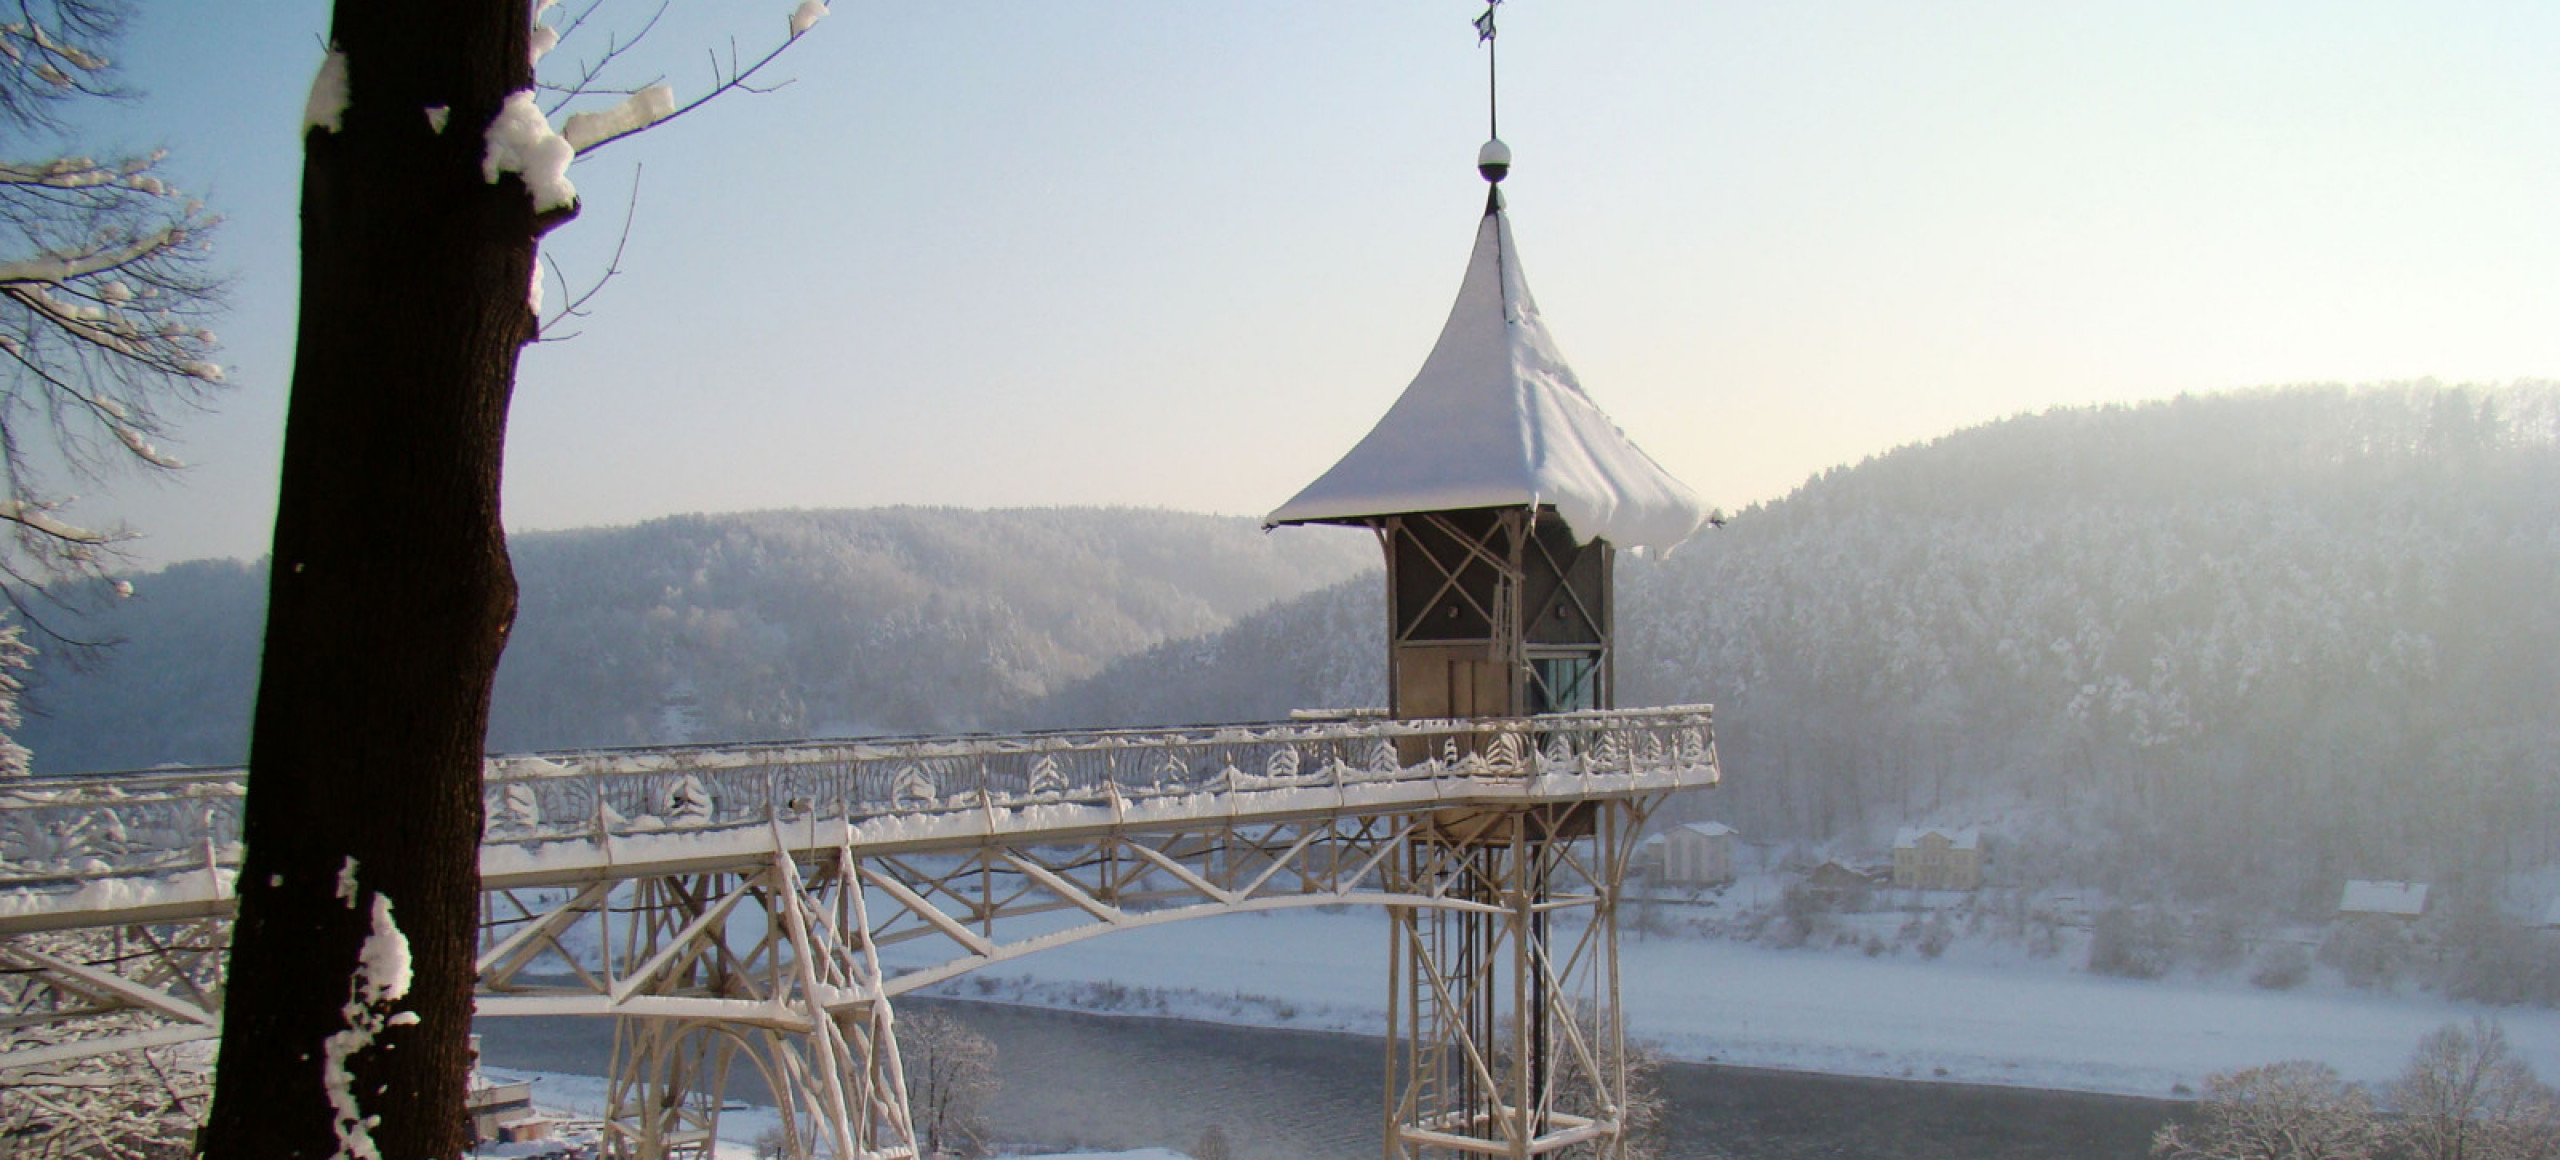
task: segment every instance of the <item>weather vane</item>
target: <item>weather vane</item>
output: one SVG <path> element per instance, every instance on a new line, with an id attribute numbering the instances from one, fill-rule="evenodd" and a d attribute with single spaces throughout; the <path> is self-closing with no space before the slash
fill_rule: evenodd
<path id="1" fill-rule="evenodd" d="M 1487 0 L 1485 9 L 1472 23 L 1488 53 L 1488 103 L 1489 139 L 1479 151 L 1478 170 L 1487 182 L 1498 183 L 1506 176 L 1511 158 L 1509 148 L 1499 139 L 1498 122 L 1498 75 L 1496 45 L 1496 12 L 1503 0 Z"/>

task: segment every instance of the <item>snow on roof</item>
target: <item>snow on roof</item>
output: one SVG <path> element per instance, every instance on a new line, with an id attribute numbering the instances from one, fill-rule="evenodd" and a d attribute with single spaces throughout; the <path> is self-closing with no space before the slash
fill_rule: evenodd
<path id="1" fill-rule="evenodd" d="M 1498 189 L 1490 199 L 1456 303 L 1435 346 L 1417 376 L 1372 430 L 1331 469 L 1266 518 L 1265 525 L 1356 521 L 1389 514 L 1476 508 L 1552 505 L 1578 539 L 1604 538 L 1621 547 L 1668 550 L 1693 535 L 1707 514 L 1697 497 L 1634 444 L 1583 390 L 1549 335 L 1524 279 Z"/>
<path id="2" fill-rule="evenodd" d="M 1736 834 L 1736 830 L 1722 822 L 1706 822 L 1685 824 L 1682 828 L 1706 837 L 1718 837 Z"/>
<path id="3" fill-rule="evenodd" d="M 2425 912 L 2429 884 L 2398 881 L 2348 880 L 2345 885 L 2339 909 L 2341 913 L 2378 914 L 2417 918 Z"/>
<path id="4" fill-rule="evenodd" d="M 1916 848 L 1924 836 L 1935 834 L 1947 840 L 1952 849 L 1976 849 L 1979 844 L 1979 831 L 1977 827 L 1966 827 L 1959 829 L 1929 826 L 1925 827 L 1906 826 L 1897 829 L 1893 842 L 1893 849 Z"/>

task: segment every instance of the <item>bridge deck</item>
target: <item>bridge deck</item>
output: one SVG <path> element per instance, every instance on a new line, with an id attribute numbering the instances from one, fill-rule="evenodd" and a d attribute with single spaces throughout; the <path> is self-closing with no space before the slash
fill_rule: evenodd
<path id="1" fill-rule="evenodd" d="M 1358 718 L 1205 727 L 565 752 L 490 759 L 485 776 L 484 887 L 538 886 L 764 863 L 778 850 L 931 851 L 1037 839 L 1073 840 L 1194 825 L 1207 817 L 1257 821 L 1406 812 L 1429 807 L 1604 799 L 1713 785 L 1718 777 L 1709 707 L 1685 706 L 1492 720 L 1410 721 Z M 222 769 L 39 780 L 0 790 L 0 932 L 167 921 L 227 913 L 236 870 L 245 770 Z"/>

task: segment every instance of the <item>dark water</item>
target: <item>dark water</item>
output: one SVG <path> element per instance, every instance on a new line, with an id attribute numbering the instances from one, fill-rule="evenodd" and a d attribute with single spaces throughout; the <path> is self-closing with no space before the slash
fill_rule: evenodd
<path id="1" fill-rule="evenodd" d="M 998 1044 L 1001 1091 L 989 1111 L 995 1137 L 1007 1144 L 1051 1148 L 1193 1147 L 1212 1124 L 1223 1130 L 1238 1160 L 1372 1160 L 1382 1154 L 1383 1050 L 1378 1040 L 1354 1036 L 1044 1011 L 973 1003 L 902 1001 L 943 1007 Z M 1859 1160 L 2133 1160 L 2147 1156 L 2149 1137 L 2182 1105 L 2145 1099 L 1793 1074 L 1708 1065 L 1672 1064 L 1659 1077 L 1668 1105 L 1663 1155 L 1672 1160 L 1837 1158 Z M 604 1019 L 482 1020 L 483 1052 L 497 1065 L 594 1074 L 604 1069 L 612 1031 Z M 763 1099 L 742 1087 L 732 1097 Z"/>

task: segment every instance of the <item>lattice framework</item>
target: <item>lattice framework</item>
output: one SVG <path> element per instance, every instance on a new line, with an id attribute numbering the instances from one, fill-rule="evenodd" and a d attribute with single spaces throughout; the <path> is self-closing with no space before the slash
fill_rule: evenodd
<path id="1" fill-rule="evenodd" d="M 1332 721 L 1188 731 L 548 756 L 492 763 L 478 1000 L 482 1015 L 592 1015 L 617 1017 L 607 1143 L 617 1156 L 700 1155 L 732 1077 L 750 1072 L 778 1099 L 792 1155 L 911 1158 L 915 1134 L 895 1038 L 894 998 L 978 968 L 1117 930 L 1238 912 L 1343 904 L 1383 905 L 1395 918 L 1400 1090 L 1390 1092 L 1391 1156 L 1609 1154 L 1624 1080 L 1615 1019 L 1615 889 L 1632 829 L 1662 794 L 1715 779 L 1711 723 L 1703 708 L 1483 721 Z M 54 785 L 40 795 L 0 794 L 0 996 L 11 1037 L 0 1049 L 0 1079 L 100 1052 L 215 1035 L 230 865 L 236 864 L 236 778 L 196 775 Z M 103 949 L 74 956 L 44 949 L 67 930 Z"/>

